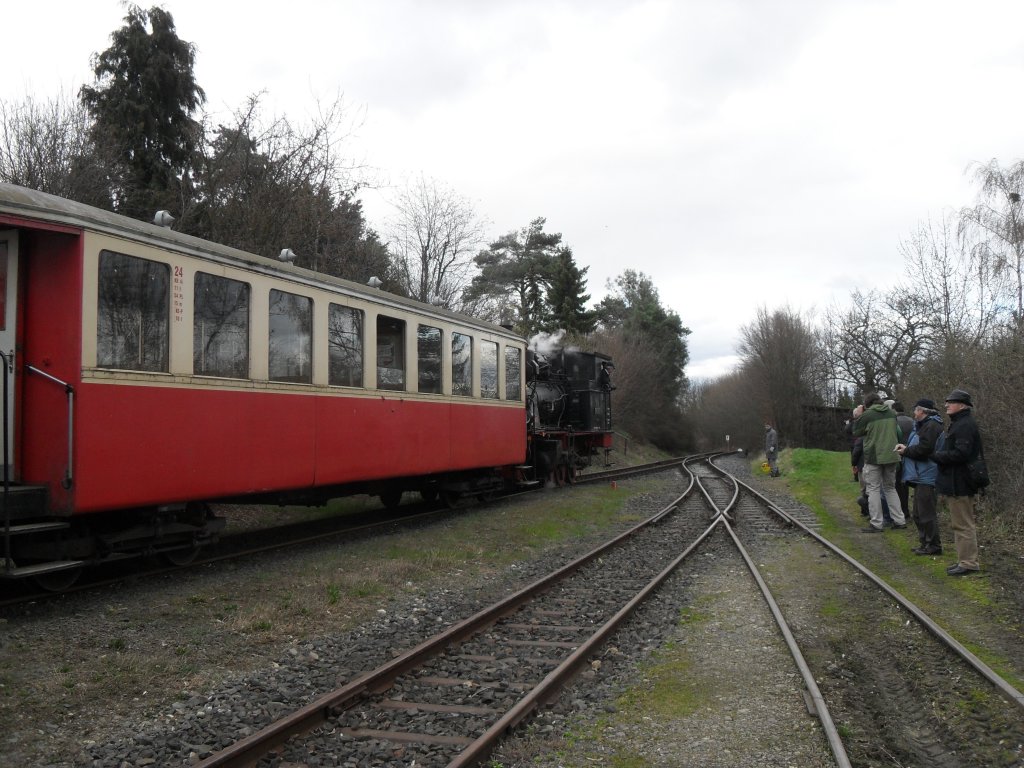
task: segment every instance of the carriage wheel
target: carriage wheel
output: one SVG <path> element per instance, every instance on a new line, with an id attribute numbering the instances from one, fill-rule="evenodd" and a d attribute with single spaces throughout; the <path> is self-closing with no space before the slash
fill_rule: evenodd
<path id="1" fill-rule="evenodd" d="M 201 546 L 189 541 L 181 546 L 159 552 L 159 558 L 168 565 L 178 567 L 188 565 L 194 561 L 199 553 Z M 206 521 L 214 516 L 211 506 L 205 502 L 188 502 L 184 511 L 175 516 L 178 521 L 201 528 L 205 525 Z"/>
<path id="2" fill-rule="evenodd" d="M 82 572 L 82 567 L 75 567 L 44 574 L 39 574 L 31 578 L 39 588 L 49 592 L 62 592 L 70 588 L 78 579 Z"/>
<path id="3" fill-rule="evenodd" d="M 402 495 L 403 495 L 401 490 L 389 490 L 380 494 L 380 498 L 382 503 L 386 509 L 391 510 L 397 509 L 401 502 Z"/>
<path id="4" fill-rule="evenodd" d="M 160 556 L 163 561 L 172 566 L 184 566 L 193 562 L 200 551 L 200 547 L 196 545 L 193 545 L 184 547 L 160 552 Z"/>

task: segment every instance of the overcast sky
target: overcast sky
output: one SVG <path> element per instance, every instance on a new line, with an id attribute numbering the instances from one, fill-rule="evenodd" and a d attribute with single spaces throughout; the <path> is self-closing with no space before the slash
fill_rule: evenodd
<path id="1" fill-rule="evenodd" d="M 393 184 L 418 173 L 437 179 L 471 201 L 495 238 L 543 215 L 588 270 L 589 288 L 595 299 L 604 295 L 606 282 L 631 267 L 651 276 L 665 304 L 690 328 L 691 379 L 728 371 L 738 334 L 759 305 L 821 311 L 834 303 L 845 304 L 852 288 L 888 287 L 903 276 L 897 245 L 928 217 L 974 202 L 967 168 L 995 157 L 1006 166 L 1024 157 L 1024 3 L 1019 0 L 821 0 L 499 1 L 295 0 L 278 4 L 167 0 L 180 37 L 197 47 L 196 76 L 208 96 L 207 111 L 227 116 L 251 94 L 265 89 L 267 110 L 303 122 L 319 100 L 330 104 L 340 94 L 361 122 L 350 151 Z M 111 0 L 52 1 L 5 6 L 0 98 L 49 97 L 92 82 L 89 55 L 104 50 L 127 10 Z M 388 212 L 385 190 L 363 194 L 370 225 L 380 228 Z"/>

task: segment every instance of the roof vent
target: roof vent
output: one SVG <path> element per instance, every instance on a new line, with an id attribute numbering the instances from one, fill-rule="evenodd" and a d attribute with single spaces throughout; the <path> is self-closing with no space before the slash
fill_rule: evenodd
<path id="1" fill-rule="evenodd" d="M 294 262 L 298 256 L 290 248 L 286 248 L 282 249 L 278 255 L 278 259 L 284 262 Z"/>
<path id="2" fill-rule="evenodd" d="M 165 228 L 170 228 L 175 220 L 168 210 L 158 210 L 155 215 L 152 223 Z"/>

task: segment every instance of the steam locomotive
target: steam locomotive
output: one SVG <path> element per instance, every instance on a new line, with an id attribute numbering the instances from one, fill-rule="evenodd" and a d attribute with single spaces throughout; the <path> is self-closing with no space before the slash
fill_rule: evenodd
<path id="1" fill-rule="evenodd" d="M 610 449 L 612 444 L 611 377 L 614 366 L 610 358 L 601 354 L 571 350 L 558 350 L 546 355 L 531 350 L 527 351 L 528 424 L 530 462 L 539 477 L 550 477 L 559 485 L 573 482 L 580 470 L 590 465 L 594 456 Z"/>

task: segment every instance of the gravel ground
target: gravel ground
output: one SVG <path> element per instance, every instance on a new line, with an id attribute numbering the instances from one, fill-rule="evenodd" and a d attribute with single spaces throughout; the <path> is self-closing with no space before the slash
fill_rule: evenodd
<path id="1" fill-rule="evenodd" d="M 259 562 L 202 571 L 182 579 L 146 581 L 110 591 L 20 610 L 0 618 L 0 744 L 8 765 L 129 767 L 166 764 L 167 749 L 197 759 L 215 746 L 223 723 L 240 710 L 266 721 L 458 620 L 499 594 L 514 590 L 590 547 L 605 534 L 595 530 L 578 534 L 567 544 L 530 545 L 509 563 L 487 554 L 463 560 L 409 533 L 383 546 L 394 550 L 387 571 L 364 553 L 348 553 L 340 563 L 316 548 Z M 562 699 L 507 742 L 494 757 L 494 766 L 766 766 L 827 766 L 832 764 L 817 720 L 808 715 L 798 691 L 803 687 L 768 613 L 731 547 L 718 539 L 701 551 L 696 572 L 676 579 L 611 644 Z M 1008 565 L 1006 577 L 993 577 L 994 605 L 931 596 L 936 608 L 970 619 L 974 639 L 1024 670 L 1019 614 L 1013 614 L 1020 590 L 1006 588 L 1015 575 Z M 624 492 L 636 491 L 623 514 L 608 525 L 621 528 L 659 509 L 678 492 L 669 479 L 619 482 Z M 507 520 L 510 529 L 496 533 L 506 545 L 521 513 L 513 504 L 491 510 L 489 519 Z M 927 578 L 910 582 L 910 588 L 928 594 Z M 319 560 L 313 568 L 295 566 L 295 558 Z M 320 595 L 319 602 L 301 602 L 308 591 Z M 326 583 L 317 582 L 322 570 L 332 571 Z M 429 558 L 419 571 L 410 560 Z M 452 538 L 466 539 L 451 522 Z M 770 492 L 785 498 L 777 482 Z"/>

